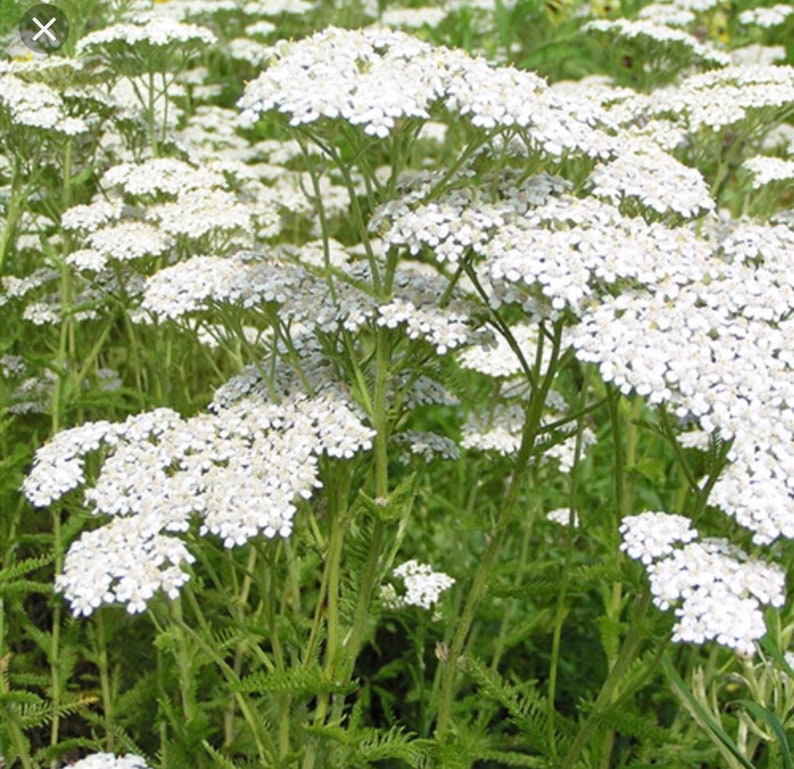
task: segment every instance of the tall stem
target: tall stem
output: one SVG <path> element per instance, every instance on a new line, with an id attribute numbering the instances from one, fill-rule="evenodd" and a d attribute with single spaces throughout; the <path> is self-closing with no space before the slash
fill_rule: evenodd
<path id="1" fill-rule="evenodd" d="M 575 535 L 574 524 L 576 512 L 580 462 L 582 450 L 582 436 L 585 423 L 582 415 L 578 422 L 575 441 L 574 457 L 569 498 L 569 518 L 566 530 L 566 546 L 560 586 L 558 593 L 552 644 L 551 662 L 549 676 L 547 704 L 547 732 L 551 756 L 556 762 L 557 754 L 555 726 L 556 710 L 555 705 L 557 676 L 559 664 L 562 629 L 566 613 L 567 590 L 569 585 Z M 592 369 L 588 367 L 582 389 L 582 404 L 586 401 Z"/>
<path id="2" fill-rule="evenodd" d="M 533 388 L 528 407 L 521 442 L 506 499 L 474 576 L 471 588 L 456 628 L 442 676 L 436 732 L 438 738 L 443 738 L 449 733 L 457 661 L 461 654 L 478 606 L 484 594 L 493 563 L 501 547 L 502 541 L 513 514 L 535 444 L 547 395 L 557 371 L 562 326 L 555 327 L 553 349 L 547 370 L 538 387 Z M 543 338 L 540 334 L 538 345 L 538 358 L 541 358 Z"/>
<path id="3" fill-rule="evenodd" d="M 573 769 L 582 751 L 588 743 L 601 723 L 604 712 L 614 700 L 617 688 L 632 662 L 635 658 L 643 639 L 642 620 L 650 604 L 650 592 L 644 591 L 637 599 L 631 614 L 632 622 L 627 635 L 616 659 L 582 728 L 563 759 L 560 769 Z"/>

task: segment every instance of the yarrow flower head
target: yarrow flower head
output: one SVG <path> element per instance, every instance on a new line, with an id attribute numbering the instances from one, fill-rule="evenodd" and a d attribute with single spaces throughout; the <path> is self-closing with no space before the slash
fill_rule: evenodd
<path id="1" fill-rule="evenodd" d="M 130 51 L 135 50 L 140 57 L 143 49 L 162 49 L 167 46 L 208 46 L 214 44 L 217 39 L 214 33 L 203 27 L 191 24 L 187 24 L 171 19 L 159 17 L 149 19 L 140 24 L 122 23 L 109 26 L 91 33 L 80 39 L 77 44 L 77 55 L 111 55 L 115 46 Z"/>
<path id="2" fill-rule="evenodd" d="M 387 608 L 398 609 L 407 606 L 415 606 L 431 610 L 438 602 L 441 594 L 452 586 L 455 582 L 454 578 L 442 572 L 434 572 L 431 566 L 412 559 L 393 570 L 393 575 L 402 580 L 405 588 L 404 594 L 399 594 L 393 585 L 386 585 L 382 588 L 380 596 L 382 601 Z"/>
<path id="3" fill-rule="evenodd" d="M 372 446 L 373 431 L 362 423 L 355 407 L 341 390 L 329 387 L 312 399 L 296 390 L 278 405 L 249 395 L 255 388 L 231 381 L 213 406 L 214 412 L 184 419 L 168 408 L 131 417 L 121 424 L 91 423 L 60 433 L 37 453 L 35 463 L 22 488 L 35 506 L 46 506 L 86 483 L 85 456 L 104 446 L 107 454 L 96 481 L 83 494 L 93 513 L 111 516 L 111 522 L 80 537 L 70 548 L 55 587 L 66 596 L 76 614 L 88 615 L 104 603 L 120 603 L 131 613 L 141 612 L 159 589 L 173 599 L 190 576 L 184 568 L 195 560 L 179 535 L 188 530 L 194 517 L 200 520 L 199 535 L 216 534 L 227 548 L 238 546 L 258 535 L 288 537 L 299 500 L 307 499 L 322 485 L 317 468 L 320 455 L 345 460 Z"/>
<path id="4" fill-rule="evenodd" d="M 117 756 L 111 753 L 98 753 L 89 756 L 69 765 L 73 769 L 150 769 L 145 759 L 133 754 L 128 754 L 121 756 Z"/>
<path id="5" fill-rule="evenodd" d="M 642 561 L 648 568 L 654 604 L 664 611 L 676 604 L 673 640 L 702 644 L 711 639 L 746 656 L 754 654 L 755 644 L 766 632 L 761 605 L 782 606 L 785 600 L 785 574 L 778 565 L 770 565 L 750 556 L 723 539 L 703 539 L 696 542 L 697 532 L 683 516 L 648 512 L 624 518 L 620 528 L 624 540 L 620 548 L 634 558 Z"/>
<path id="6" fill-rule="evenodd" d="M 249 83 L 239 103 L 246 124 L 272 110 L 282 113 L 293 127 L 339 118 L 362 128 L 365 134 L 385 139 L 403 118 L 430 119 L 434 107 L 444 108 L 481 128 L 509 127 L 524 130 L 524 150 L 529 144 L 557 157 L 573 151 L 603 156 L 611 152 L 610 138 L 597 127 L 603 113 L 587 103 L 566 101 L 535 74 L 507 67 L 494 68 L 484 60 L 471 57 L 462 52 L 433 46 L 401 32 L 375 28 L 353 31 L 331 28 L 295 43 L 280 42 L 271 49 L 271 64 L 257 79 Z"/>

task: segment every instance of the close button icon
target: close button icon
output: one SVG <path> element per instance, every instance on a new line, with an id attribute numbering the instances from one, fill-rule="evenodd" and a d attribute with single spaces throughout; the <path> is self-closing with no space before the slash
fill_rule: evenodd
<path id="1" fill-rule="evenodd" d="M 19 26 L 20 37 L 25 45 L 35 53 L 51 53 L 62 47 L 68 39 L 69 31 L 69 26 L 67 18 L 61 9 L 51 4 L 40 4 L 30 7 L 22 17 Z"/>

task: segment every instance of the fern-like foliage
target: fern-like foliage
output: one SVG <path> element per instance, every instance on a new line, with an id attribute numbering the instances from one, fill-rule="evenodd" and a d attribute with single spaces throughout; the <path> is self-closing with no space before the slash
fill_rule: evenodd
<path id="1" fill-rule="evenodd" d="M 298 696 L 312 696 L 324 693 L 345 693 L 355 688 L 351 685 L 342 685 L 336 682 L 318 667 L 297 667 L 284 670 L 277 670 L 270 672 L 258 672 L 243 679 L 234 689 L 239 692 L 262 695 L 275 693 L 290 694 Z"/>
<path id="2" fill-rule="evenodd" d="M 411 733 L 404 730 L 400 727 L 394 727 L 386 731 L 351 724 L 347 729 L 334 725 L 307 728 L 307 733 L 337 744 L 337 748 L 334 752 L 334 765 L 364 769 L 384 760 L 398 761 L 412 768 L 421 765 L 430 756 L 429 741 L 418 739 Z"/>
<path id="3" fill-rule="evenodd" d="M 537 751 L 539 759 L 550 754 L 547 713 L 548 709 L 547 698 L 534 688 L 520 687 L 508 682 L 497 672 L 488 668 L 478 659 L 471 657 L 466 660 L 466 671 L 473 679 L 480 695 L 498 703 L 507 711 L 510 722 L 517 728 L 525 749 Z M 575 731 L 574 725 L 560 716 L 555 723 L 556 740 L 559 746 Z"/>

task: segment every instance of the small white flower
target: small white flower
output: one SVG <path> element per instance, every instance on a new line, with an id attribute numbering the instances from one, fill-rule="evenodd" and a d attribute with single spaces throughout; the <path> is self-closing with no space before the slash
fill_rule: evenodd
<path id="1" fill-rule="evenodd" d="M 381 589 L 381 600 L 390 608 L 400 608 L 404 606 L 415 606 L 427 609 L 433 608 L 438 601 L 441 594 L 452 586 L 456 582 L 453 578 L 442 572 L 434 572 L 430 566 L 411 559 L 393 570 L 393 576 L 402 579 L 405 589 L 405 594 L 399 595 L 393 586 L 387 585 Z"/>
<path id="2" fill-rule="evenodd" d="M 131 754 L 119 756 L 109 753 L 98 753 L 86 757 L 74 763 L 69 764 L 70 769 L 150 769 L 144 758 Z"/>

